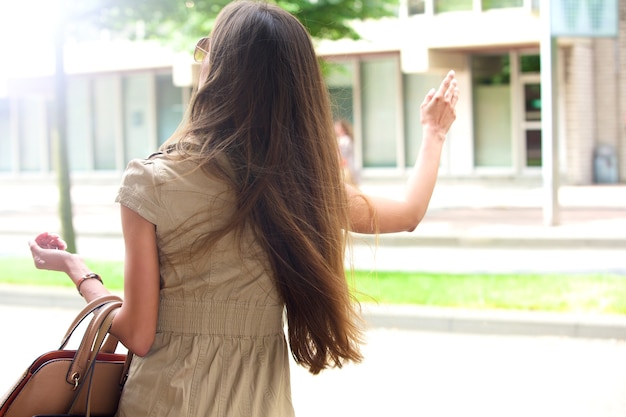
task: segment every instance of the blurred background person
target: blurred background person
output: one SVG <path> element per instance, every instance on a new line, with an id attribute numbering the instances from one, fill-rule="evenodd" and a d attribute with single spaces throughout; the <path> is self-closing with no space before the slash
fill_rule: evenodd
<path id="1" fill-rule="evenodd" d="M 354 154 L 354 138 L 352 125 L 346 119 L 337 119 L 334 124 L 336 134 L 340 150 L 341 164 L 344 176 L 346 182 L 356 186 L 358 186 L 360 181 L 359 172 L 355 165 Z"/>

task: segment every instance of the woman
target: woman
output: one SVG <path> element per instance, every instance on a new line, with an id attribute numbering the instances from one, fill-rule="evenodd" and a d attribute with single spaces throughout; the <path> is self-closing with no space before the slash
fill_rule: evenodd
<path id="1" fill-rule="evenodd" d="M 354 143 L 352 127 L 348 121 L 344 119 L 339 119 L 334 122 L 334 128 L 338 143 L 340 154 L 340 159 L 345 181 L 357 187 L 359 183 L 359 176 L 354 161 Z"/>
<path id="2" fill-rule="evenodd" d="M 342 182 L 329 101 L 312 43 L 305 29 L 293 16 L 275 6 L 245 1 L 231 3 L 220 12 L 211 36 L 198 42 L 195 57 L 202 60 L 200 82 L 184 124 L 155 156 L 129 162 L 118 197 L 125 243 L 124 302 L 110 330 L 135 356 L 120 403 L 118 416 L 292 416 L 288 348 L 295 361 L 315 374 L 328 367 L 341 367 L 346 361 L 361 361 L 359 318 L 344 276 L 345 243 L 348 231 L 367 233 L 413 230 L 425 213 L 435 183 L 442 145 L 454 117 L 458 92 L 453 72 L 449 73 L 438 90 L 429 92 L 422 104 L 423 144 L 405 199 L 396 201 L 366 196 Z M 64 251 L 65 243 L 56 235 L 42 234 L 29 244 L 37 267 L 65 272 L 76 284 L 87 302 L 108 293 L 101 281 L 78 256 Z M 282 315 L 286 315 L 289 349 L 284 336 Z"/>

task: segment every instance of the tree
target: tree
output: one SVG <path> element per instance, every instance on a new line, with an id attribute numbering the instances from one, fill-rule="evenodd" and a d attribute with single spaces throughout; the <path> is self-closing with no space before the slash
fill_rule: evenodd
<path id="1" fill-rule="evenodd" d="M 136 37 L 156 38 L 176 47 L 188 47 L 189 41 L 205 35 L 211 31 L 216 16 L 223 7 L 231 1 L 225 0 L 74 0 L 71 12 L 75 23 L 83 22 L 92 27 L 111 29 L 116 34 L 131 38 Z M 295 15 L 304 25 L 314 38 L 337 40 L 343 38 L 359 39 L 359 35 L 352 29 L 350 22 L 354 20 L 374 19 L 394 14 L 398 1 L 394 0 L 268 0 Z"/>
<path id="2" fill-rule="evenodd" d="M 70 172 L 67 151 L 67 133 L 66 84 L 63 49 L 66 37 L 65 31 L 67 18 L 64 0 L 59 0 L 59 8 L 55 30 L 54 40 L 55 58 L 54 87 L 55 109 L 53 120 L 53 129 L 52 133 L 53 149 L 59 194 L 59 211 L 62 236 L 67 244 L 67 250 L 75 253 L 77 248 L 73 221 L 73 212 L 71 200 L 71 191 Z"/>

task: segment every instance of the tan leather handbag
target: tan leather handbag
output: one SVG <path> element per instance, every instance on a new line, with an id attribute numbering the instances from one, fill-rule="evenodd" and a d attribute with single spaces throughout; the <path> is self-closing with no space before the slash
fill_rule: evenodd
<path id="1" fill-rule="evenodd" d="M 0 417 L 23 417 L 63 415 L 82 416 L 113 416 L 116 412 L 119 400 L 127 375 L 132 353 L 115 353 L 119 341 L 108 333 L 114 317 L 122 302 L 119 297 L 111 295 L 99 298 L 86 305 L 73 321 L 65 335 L 58 350 L 46 353 L 37 358 L 0 401 Z M 82 341 L 76 350 L 65 349 L 68 342 L 82 321 L 90 315 L 94 315 L 85 331 Z"/>

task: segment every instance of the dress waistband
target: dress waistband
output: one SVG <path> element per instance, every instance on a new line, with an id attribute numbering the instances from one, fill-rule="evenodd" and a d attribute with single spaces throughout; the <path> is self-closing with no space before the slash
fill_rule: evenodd
<path id="1" fill-rule="evenodd" d="M 157 327 L 157 332 L 167 332 L 185 334 L 203 334 L 244 337 L 249 336 L 256 337 L 283 334 L 283 312 L 285 308 L 281 305 L 257 306 L 240 303 L 230 302 L 204 301 L 192 301 L 177 299 L 161 299 Z"/>

